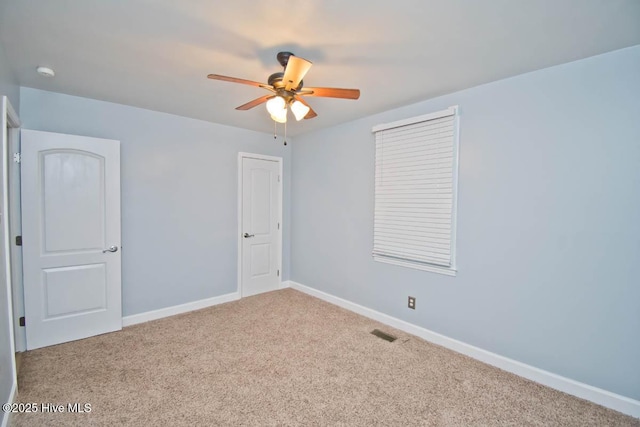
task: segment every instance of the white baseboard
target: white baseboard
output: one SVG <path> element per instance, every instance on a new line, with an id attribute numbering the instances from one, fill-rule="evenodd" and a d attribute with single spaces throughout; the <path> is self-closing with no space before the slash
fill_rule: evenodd
<path id="1" fill-rule="evenodd" d="M 123 317 L 122 322 L 124 327 L 146 322 L 158 319 L 192 311 L 240 299 L 239 291 L 228 294 L 196 301 L 155 310 Z"/>
<path id="2" fill-rule="evenodd" d="M 640 419 L 640 401 L 636 400 L 576 381 L 517 361 L 465 343 L 371 309 L 301 284 L 293 281 L 287 281 L 287 286 L 341 307 L 429 341 L 496 367 L 552 388 L 606 407 Z"/>
<path id="3" fill-rule="evenodd" d="M 16 382 L 14 378 L 8 401 L 5 403 L 13 403 L 16 401 L 17 395 L 17 380 Z M 6 427 L 8 426 L 11 419 L 12 413 L 10 412 L 4 412 L 3 410 L 3 418 L 1 423 L 1 427 Z"/>
<path id="4" fill-rule="evenodd" d="M 124 327 L 155 320 L 212 306 L 241 299 L 240 292 L 234 292 L 228 294 L 174 306 L 123 317 L 122 322 Z M 277 289 L 282 289 L 290 287 L 290 281 L 282 281 Z"/>
<path id="5" fill-rule="evenodd" d="M 279 288 L 280 289 L 290 288 L 292 282 L 289 280 L 285 280 L 287 281 L 282 281 Z"/>

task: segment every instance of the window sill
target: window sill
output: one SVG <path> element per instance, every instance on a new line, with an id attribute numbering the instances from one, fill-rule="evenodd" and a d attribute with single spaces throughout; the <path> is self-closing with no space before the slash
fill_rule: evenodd
<path id="1" fill-rule="evenodd" d="M 374 261 L 390 264 L 421 270 L 426 271 L 432 272 L 449 276 L 456 276 L 457 272 L 454 268 L 423 264 L 415 263 L 408 261 L 404 261 L 392 258 L 377 255 L 373 255 Z"/>

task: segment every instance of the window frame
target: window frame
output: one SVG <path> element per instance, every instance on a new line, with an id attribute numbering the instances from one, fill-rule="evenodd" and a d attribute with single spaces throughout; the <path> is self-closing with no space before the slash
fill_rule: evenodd
<path id="1" fill-rule="evenodd" d="M 454 132 L 452 146 L 453 151 L 452 170 L 452 197 L 451 230 L 450 234 L 451 240 L 451 265 L 448 267 L 416 261 L 411 261 L 373 253 L 373 257 L 374 261 L 451 276 L 456 276 L 457 272 L 457 228 L 459 157 L 459 146 L 460 122 L 459 107 L 456 105 L 440 111 L 383 124 L 377 125 L 372 128 L 375 144 L 375 134 L 380 131 L 407 126 L 422 122 L 425 122 L 449 116 L 453 116 L 453 120 Z M 374 165 L 374 181 L 377 173 L 377 166 Z M 374 185 L 374 206 L 377 195 Z M 375 225 L 375 215 L 374 217 L 374 227 Z"/>

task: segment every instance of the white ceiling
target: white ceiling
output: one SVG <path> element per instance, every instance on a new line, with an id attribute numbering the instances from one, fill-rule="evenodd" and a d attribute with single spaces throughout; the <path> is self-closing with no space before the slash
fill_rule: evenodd
<path id="1" fill-rule="evenodd" d="M 640 0 L 364 0 L 360 1 L 320 0 L 226 0 L 0 0 L 0 36 L 12 69 L 23 86 L 115 102 L 265 132 L 273 132 L 273 124 L 262 105 L 249 111 L 236 111 L 234 107 L 267 93 L 263 89 L 207 79 L 206 74 L 215 73 L 264 82 L 271 73 L 281 70 L 275 58 L 277 51 L 288 50 L 315 63 L 304 80 L 306 86 L 361 88 L 361 100 L 307 98 L 319 117 L 298 123 L 290 121 L 287 133 L 295 135 L 495 80 L 629 46 L 640 44 Z M 47 80 L 34 71 L 39 64 L 54 67 L 57 77 Z"/>

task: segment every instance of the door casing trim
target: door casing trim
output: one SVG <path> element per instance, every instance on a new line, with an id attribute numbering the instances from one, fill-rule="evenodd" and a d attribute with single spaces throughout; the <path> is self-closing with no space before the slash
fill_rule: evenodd
<path id="1" fill-rule="evenodd" d="M 17 133 L 20 126 L 20 121 L 18 116 L 11 104 L 7 96 L 2 96 L 2 116 L 0 119 L 2 130 L 1 144 L 2 150 L 0 157 L 4 165 L 1 184 L 3 189 L 2 214 L 4 220 L 1 225 L 4 229 L 4 239 L 1 243 L 4 247 L 4 253 L 6 268 L 5 272 L 8 318 L 9 340 L 10 342 L 11 364 L 10 368 L 12 379 L 10 399 L 14 397 L 17 390 L 17 376 L 15 360 L 16 347 L 14 325 L 13 289 L 12 274 L 11 241 L 11 237 L 9 201 L 9 138 L 12 137 L 17 137 Z M 10 417 L 9 412 L 2 417 L 2 425 L 7 425 Z M 13 134 L 10 137 L 9 131 Z"/>
<path id="2" fill-rule="evenodd" d="M 237 203 L 237 222 L 238 226 L 237 239 L 237 292 L 241 299 L 243 297 L 242 280 L 242 263 L 243 257 L 242 246 L 242 225 L 242 220 L 243 204 L 242 200 L 243 190 L 243 159 L 247 158 L 270 161 L 274 161 L 278 163 L 278 171 L 280 178 L 278 185 L 279 196 L 278 215 L 278 221 L 280 225 L 277 237 L 279 247 L 277 265 L 280 272 L 278 288 L 282 286 L 282 265 L 283 243 L 282 238 L 284 225 L 283 222 L 283 183 L 284 179 L 283 172 L 283 158 L 279 157 L 260 154 L 243 152 L 238 152 L 238 180 Z"/>

